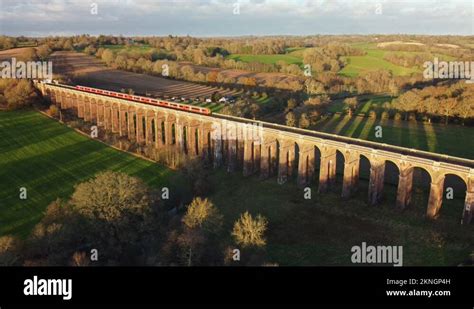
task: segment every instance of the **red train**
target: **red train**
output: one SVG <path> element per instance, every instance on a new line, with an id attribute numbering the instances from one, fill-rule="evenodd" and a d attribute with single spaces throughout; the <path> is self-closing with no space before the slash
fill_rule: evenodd
<path id="1" fill-rule="evenodd" d="M 212 113 L 210 109 L 196 106 L 166 101 L 145 97 L 117 92 L 88 87 L 82 86 L 76 86 L 75 89 L 82 91 L 120 98 L 138 102 L 148 104 L 185 111 L 202 114 L 209 115 Z"/>

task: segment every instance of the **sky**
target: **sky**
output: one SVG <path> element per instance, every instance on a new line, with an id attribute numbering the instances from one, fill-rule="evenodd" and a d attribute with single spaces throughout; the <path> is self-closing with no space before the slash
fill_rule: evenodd
<path id="1" fill-rule="evenodd" d="M 20 35 L 31 36 L 89 34 L 93 35 L 108 34 L 129 36 L 136 35 L 189 35 L 198 37 L 256 35 L 303 35 L 326 34 L 435 34 L 474 35 L 474 0 L 0 0 L 0 34 L 16 36 Z"/>

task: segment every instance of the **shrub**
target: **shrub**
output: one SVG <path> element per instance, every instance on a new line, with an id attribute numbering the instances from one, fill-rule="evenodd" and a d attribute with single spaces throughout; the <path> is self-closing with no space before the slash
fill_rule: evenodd
<path id="1" fill-rule="evenodd" d="M 243 246 L 243 247 L 254 246 L 260 247 L 265 245 L 266 243 L 264 236 L 267 226 L 267 219 L 260 215 L 257 215 L 255 219 L 247 212 L 246 212 L 241 215 L 241 217 L 235 222 L 232 234 L 236 243 Z"/>
<path id="2" fill-rule="evenodd" d="M 47 111 L 47 114 L 52 117 L 57 117 L 59 113 L 59 111 L 56 105 L 52 104 Z"/>

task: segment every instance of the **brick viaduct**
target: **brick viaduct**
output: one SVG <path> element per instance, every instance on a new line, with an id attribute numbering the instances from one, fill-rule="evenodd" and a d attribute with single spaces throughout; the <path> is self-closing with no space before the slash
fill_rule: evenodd
<path id="1" fill-rule="evenodd" d="M 318 192 L 324 192 L 334 186 L 336 178 L 336 155 L 339 151 L 344 159 L 342 198 L 348 198 L 357 191 L 359 176 L 359 163 L 362 156 L 370 162 L 370 173 L 368 198 L 369 204 L 374 205 L 381 200 L 384 183 L 385 162 L 390 161 L 398 167 L 399 175 L 396 204 L 397 208 L 403 209 L 410 204 L 413 184 L 413 172 L 415 168 L 421 168 L 429 174 L 431 180 L 427 214 L 427 218 L 434 218 L 438 216 L 443 200 L 445 176 L 456 175 L 465 182 L 467 190 L 461 223 L 470 224 L 474 211 L 474 161 L 378 143 L 257 121 L 219 115 L 210 116 L 169 109 L 102 95 L 82 92 L 68 86 L 41 83 L 37 85 L 41 92 L 61 109 L 73 109 L 79 118 L 92 122 L 112 132 L 141 144 L 149 145 L 158 150 L 162 149 L 183 154 L 187 157 L 205 157 L 210 159 L 216 168 L 224 164 L 229 172 L 242 167 L 245 176 L 257 173 L 263 178 L 277 175 L 278 183 L 282 184 L 291 177 L 296 176 L 298 185 L 302 187 L 309 186 L 315 175 L 316 154 L 320 154 L 319 179 Z"/>

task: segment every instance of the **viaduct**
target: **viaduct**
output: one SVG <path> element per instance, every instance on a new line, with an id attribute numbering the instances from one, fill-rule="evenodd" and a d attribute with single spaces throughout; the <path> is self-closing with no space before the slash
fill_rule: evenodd
<path id="1" fill-rule="evenodd" d="M 324 192 L 334 186 L 336 178 L 336 153 L 342 154 L 344 160 L 342 194 L 342 198 L 349 198 L 358 188 L 360 158 L 365 157 L 370 163 L 370 173 L 368 195 L 369 204 L 376 205 L 380 200 L 383 192 L 385 167 L 387 160 L 398 166 L 399 174 L 396 204 L 397 208 L 403 209 L 410 205 L 413 185 L 413 172 L 415 168 L 421 168 L 429 174 L 431 183 L 426 214 L 428 218 L 436 218 L 439 214 L 443 199 L 445 177 L 450 174 L 458 176 L 465 182 L 467 190 L 461 221 L 464 225 L 470 223 L 474 212 L 474 161 L 351 138 L 246 119 L 219 115 L 203 115 L 80 91 L 73 87 L 55 84 L 37 83 L 39 90 L 61 109 L 73 109 L 79 118 L 94 123 L 108 131 L 124 136 L 137 143 L 150 146 L 158 150 L 165 150 L 182 154 L 187 157 L 205 157 L 212 161 L 215 167 L 225 165 L 229 172 L 242 168 L 244 176 L 259 173 L 262 178 L 277 176 L 278 183 L 282 184 L 295 176 L 300 187 L 310 186 L 315 176 L 316 155 L 320 156 L 318 192 Z"/>

